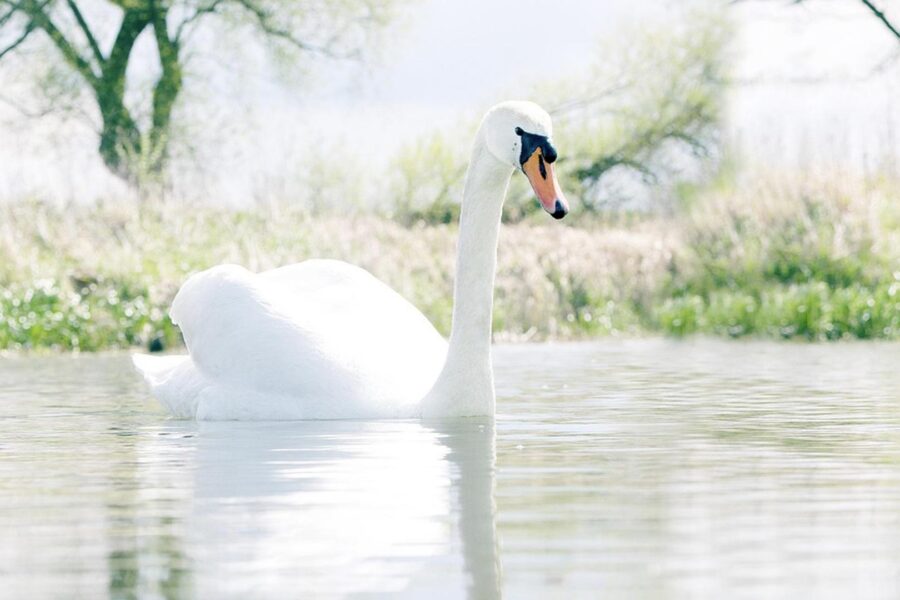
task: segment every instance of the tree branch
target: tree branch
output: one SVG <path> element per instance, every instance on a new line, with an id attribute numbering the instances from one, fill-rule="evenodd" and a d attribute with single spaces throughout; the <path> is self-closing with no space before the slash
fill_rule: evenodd
<path id="1" fill-rule="evenodd" d="M 566 101 L 550 110 L 550 115 L 557 116 L 569 112 L 585 108 L 615 95 L 631 87 L 631 82 L 627 83 L 619 83 L 585 97 L 580 97 Z"/>
<path id="2" fill-rule="evenodd" d="M 76 21 L 87 40 L 94 57 L 101 68 L 105 60 L 94 35 L 93 34 L 74 0 L 66 0 L 68 6 L 75 17 Z"/>
<path id="3" fill-rule="evenodd" d="M 104 67 L 102 80 L 106 85 L 123 79 L 128 63 L 130 55 L 138 37 L 150 23 L 151 17 L 146 11 L 128 10 L 124 14 L 117 34 Z"/>
<path id="4" fill-rule="evenodd" d="M 0 102 L 13 108 L 23 116 L 30 119 L 38 119 L 54 112 L 50 109 L 46 109 L 36 112 L 12 99 L 0 94 Z"/>
<path id="5" fill-rule="evenodd" d="M 0 27 L 4 26 L 12 17 L 16 14 L 17 10 L 16 6 L 11 6 L 7 12 L 0 17 Z"/>
<path id="6" fill-rule="evenodd" d="M 290 31 L 277 26 L 272 21 L 271 15 L 264 9 L 254 4 L 253 0 L 236 0 L 238 4 L 255 17 L 258 27 L 266 34 L 272 37 L 280 39 L 292 45 L 301 50 L 320 54 L 332 58 L 349 58 L 349 56 L 343 56 L 336 53 L 327 45 L 323 46 L 313 45 L 299 39 Z"/>
<path id="7" fill-rule="evenodd" d="M 192 24 L 205 15 L 215 13 L 225 0 L 213 0 L 210 3 L 197 9 L 193 14 L 183 20 L 178 26 L 173 39 L 176 43 L 181 41 L 188 26 Z"/>
<path id="8" fill-rule="evenodd" d="M 38 3 L 33 0 L 27 0 L 20 6 L 31 19 L 31 23 L 45 32 L 60 51 L 65 59 L 93 86 L 97 85 L 99 78 L 88 61 L 82 56 L 56 26 L 45 12 L 44 8 L 49 2 Z"/>
<path id="9" fill-rule="evenodd" d="M 151 151 L 157 154 L 155 161 L 160 164 L 164 161 L 168 130 L 174 105 L 182 86 L 182 73 L 179 57 L 180 48 L 178 42 L 169 37 L 167 23 L 167 13 L 164 7 L 153 6 L 152 13 L 152 27 L 157 44 L 160 64 L 162 72 L 153 90 L 150 141 L 152 146 Z"/>
<path id="10" fill-rule="evenodd" d="M 894 25 L 884 12 L 885 11 L 880 10 L 869 0 L 860 0 L 863 5 L 877 18 L 881 21 L 884 26 L 900 41 L 900 29 Z M 803 4 L 807 2 L 807 0 L 791 0 L 791 4 Z M 730 0 L 729 4 L 735 5 L 740 3 L 744 0 Z"/>
<path id="11" fill-rule="evenodd" d="M 897 29 L 887 17 L 884 12 L 880 10 L 868 0 L 861 0 L 862 3 L 877 17 L 898 40 L 900 40 L 900 30 Z"/>
<path id="12" fill-rule="evenodd" d="M 32 23 L 28 23 L 25 28 L 22 34 L 15 40 L 5 48 L 0 49 L 0 60 L 7 54 L 13 51 L 27 39 L 33 31 L 34 27 Z"/>

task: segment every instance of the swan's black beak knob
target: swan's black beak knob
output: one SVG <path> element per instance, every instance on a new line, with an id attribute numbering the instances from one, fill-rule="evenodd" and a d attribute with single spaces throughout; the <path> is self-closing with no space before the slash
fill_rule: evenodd
<path id="1" fill-rule="evenodd" d="M 567 215 L 569 210 L 567 206 L 563 202 L 556 198 L 554 210 L 551 214 L 552 218 L 559 220 L 563 218 Z"/>

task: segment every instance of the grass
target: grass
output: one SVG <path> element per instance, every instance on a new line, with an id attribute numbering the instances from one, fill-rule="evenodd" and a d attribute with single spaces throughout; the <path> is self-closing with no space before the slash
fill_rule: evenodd
<path id="1" fill-rule="evenodd" d="M 900 201 L 891 182 L 860 182 L 848 178 L 842 181 L 816 182 L 778 179 L 740 191 L 711 191 L 687 209 L 678 226 L 681 233 L 678 254 L 655 319 L 663 330 L 680 334 L 699 332 L 736 337 L 750 335 L 817 340 L 852 338 L 900 338 Z"/>
<path id="2" fill-rule="evenodd" d="M 574 213 L 566 226 L 540 218 L 504 227 L 499 254 L 494 322 L 498 340 L 564 339 L 653 332 L 830 340 L 846 338 L 900 338 L 900 199 L 890 182 L 802 182 L 786 180 L 708 190 L 689 201 L 676 216 L 622 216 L 587 222 Z M 26 201 L 0 206 L 0 349 L 94 350 L 140 346 L 161 350 L 181 344 L 179 334 L 166 315 L 168 307 L 181 282 L 192 272 L 223 262 L 237 262 L 257 271 L 312 257 L 339 257 L 367 268 L 413 302 L 446 334 L 450 324 L 455 225 L 400 225 L 396 221 L 365 215 L 315 217 L 285 203 L 242 211 L 164 204 L 107 203 L 61 207 Z"/>

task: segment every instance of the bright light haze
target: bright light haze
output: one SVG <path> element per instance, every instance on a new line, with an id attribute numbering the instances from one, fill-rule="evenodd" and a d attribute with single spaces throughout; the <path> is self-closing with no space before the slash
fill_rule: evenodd
<path id="1" fill-rule="evenodd" d="M 388 33 L 385 44 L 375 60 L 362 69 L 321 64 L 306 89 L 289 89 L 262 75 L 241 79 L 241 94 L 214 80 L 199 96 L 208 103 L 203 116 L 217 124 L 215 138 L 196 140 L 206 166 L 196 183 L 204 198 L 238 202 L 275 190 L 291 191 L 293 172 L 306 161 L 310 146 L 325 154 L 339 148 L 361 164 L 385 167 L 398 146 L 432 129 L 445 130 L 479 116 L 484 109 L 501 99 L 526 96 L 535 85 L 578 73 L 598 58 L 598 42 L 612 38 L 626 25 L 674 19 L 684 8 L 684 2 L 608 0 L 603 2 L 518 0 L 496 0 L 491 2 L 429 0 L 409 3 Z M 750 2 L 730 8 L 738 24 L 736 86 L 731 99 L 729 136 L 752 161 L 812 166 L 851 161 L 864 168 L 877 168 L 879 159 L 898 149 L 893 131 L 899 123 L 897 62 L 871 77 L 867 76 L 898 44 L 860 5 L 825 0 L 797 7 L 767 2 Z M 14 198 L 28 195 L 82 201 L 123 192 L 121 184 L 105 171 L 95 152 L 94 134 L 83 123 L 25 119 L 0 102 L 0 161 L 8 167 L 0 171 L 0 198 Z M 460 152 L 467 152 L 470 139 L 460 139 Z M 11 76 L 0 68 L 0 82 Z M 197 95 L 186 88 L 186 98 Z"/>

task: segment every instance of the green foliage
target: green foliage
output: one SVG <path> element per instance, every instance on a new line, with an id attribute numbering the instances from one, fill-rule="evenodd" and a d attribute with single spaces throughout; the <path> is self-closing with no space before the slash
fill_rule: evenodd
<path id="1" fill-rule="evenodd" d="M 160 308 L 151 305 L 146 290 L 131 288 L 129 283 L 112 281 L 62 282 L 44 279 L 29 285 L 17 284 L 5 287 L 0 295 L 0 348 L 17 350 L 43 348 L 92 351 L 113 348 L 125 348 L 137 346 L 153 347 L 158 349 L 178 345 L 181 340 L 179 332 Z"/>
<path id="2" fill-rule="evenodd" d="M 831 288 L 823 282 L 784 286 L 772 285 L 758 296 L 738 291 L 723 290 L 713 293 L 707 298 L 695 295 L 677 297 L 666 300 L 655 315 L 661 329 L 672 334 L 681 335 L 702 332 L 725 336 L 738 337 L 749 335 L 788 338 L 798 337 L 813 340 L 900 338 L 900 277 L 896 282 L 883 284 L 873 289 L 857 285 L 845 288 Z"/>
<path id="3" fill-rule="evenodd" d="M 656 313 L 656 319 L 663 330 L 672 334 L 681 335 L 694 333 L 701 328 L 701 320 L 705 305 L 703 299 L 697 296 L 682 296 L 665 300 Z"/>
<path id="4" fill-rule="evenodd" d="M 657 309 L 653 320 L 664 330 L 678 335 L 699 332 L 736 337 L 746 335 L 805 339 L 894 338 L 900 336 L 900 228 L 896 227 L 897 199 L 883 196 L 881 187 L 864 184 L 858 186 L 784 183 L 775 178 L 772 184 L 739 191 L 717 190 L 695 204 L 682 219 L 683 245 L 664 288 L 669 298 Z"/>
<path id="5" fill-rule="evenodd" d="M 457 221 L 459 213 L 459 200 L 461 196 L 467 154 L 440 133 L 428 136 L 400 149 L 391 166 L 392 179 L 390 185 L 393 217 L 407 226 L 418 222 L 436 224 L 447 224 Z"/>
<path id="6" fill-rule="evenodd" d="M 535 219 L 504 227 L 498 254 L 494 317 L 495 337 L 501 340 L 569 339 L 593 336 L 663 332 L 678 335 L 756 336 L 813 340 L 900 338 L 900 207 L 893 182 L 783 182 L 769 175 L 770 184 L 722 186 L 700 193 L 677 218 L 643 214 L 581 218 L 577 226 Z M 190 273 L 228 261 L 259 271 L 314 257 L 339 258 L 363 266 L 412 302 L 446 335 L 451 325 L 456 226 L 415 224 L 407 228 L 390 219 L 347 213 L 311 215 L 292 202 L 232 211 L 188 204 L 126 205 L 122 203 L 59 207 L 33 203 L 0 205 L 0 349 L 56 348 L 90 350 L 136 346 L 168 348 L 181 342 L 166 314 L 176 290 Z"/>

